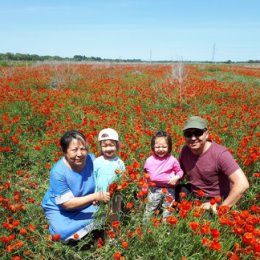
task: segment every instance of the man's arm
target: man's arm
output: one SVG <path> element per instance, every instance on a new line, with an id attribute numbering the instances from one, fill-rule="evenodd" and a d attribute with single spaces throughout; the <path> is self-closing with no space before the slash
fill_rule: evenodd
<path id="1" fill-rule="evenodd" d="M 237 203 L 240 199 L 245 191 L 249 188 L 249 184 L 247 179 L 244 173 L 241 169 L 239 169 L 237 170 L 229 176 L 229 179 L 232 185 L 230 192 L 226 199 L 225 199 L 221 205 L 225 205 L 229 207 L 231 207 Z M 206 203 L 202 203 L 201 207 L 206 210 L 211 210 L 215 213 L 217 213 L 217 204 L 211 205 L 211 203 L 209 202 L 204 202 Z"/>
<path id="2" fill-rule="evenodd" d="M 222 205 L 225 205 L 231 207 L 237 203 L 240 199 L 245 191 L 249 188 L 249 184 L 247 179 L 242 169 L 239 169 L 237 170 L 229 176 L 229 179 L 232 185 L 231 188 L 230 192 L 226 199 L 223 201 Z"/>

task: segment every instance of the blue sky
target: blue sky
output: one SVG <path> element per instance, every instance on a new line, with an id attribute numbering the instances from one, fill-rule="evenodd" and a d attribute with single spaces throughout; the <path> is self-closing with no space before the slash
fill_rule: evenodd
<path id="1" fill-rule="evenodd" d="M 63 57 L 72 57 L 76 55 L 95 56 L 93 57 L 130 59 L 137 58 L 145 60 L 183 60 L 246 61 L 250 59 L 260 60 L 260 0 L 254 0 L 129 0 L 13 0 L 0 0 L 0 53 L 10 52 L 15 53 L 23 53 L 43 55 L 57 55 Z"/>

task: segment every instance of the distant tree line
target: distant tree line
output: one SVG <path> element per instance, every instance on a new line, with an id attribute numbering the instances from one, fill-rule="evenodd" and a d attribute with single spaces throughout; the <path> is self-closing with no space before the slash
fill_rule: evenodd
<path id="1" fill-rule="evenodd" d="M 36 61 L 53 60 L 61 60 L 65 59 L 58 56 L 53 56 L 45 55 L 47 56 L 42 56 L 35 54 L 29 54 L 13 53 L 7 52 L 9 53 L 0 53 L 0 60 L 13 61 Z"/>
<path id="2" fill-rule="evenodd" d="M 30 54 L 12 53 L 9 52 L 5 53 L 0 53 L 0 61 L 32 61 L 30 62 L 37 61 L 80 61 L 78 62 L 87 61 L 93 61 L 100 62 L 104 61 L 109 62 L 132 62 L 139 63 L 143 62 L 156 63 L 178 63 L 179 61 L 166 60 L 154 61 L 144 61 L 140 59 L 109 59 L 97 57 L 88 57 L 84 55 L 74 55 L 73 58 L 46 55 L 42 56 L 35 54 Z M 236 62 L 234 61 L 228 60 L 226 61 L 213 62 L 211 61 L 182 61 L 185 63 L 215 63 L 213 64 L 222 63 L 230 64 L 233 63 L 260 63 L 260 60 L 237 61 Z"/>
<path id="3" fill-rule="evenodd" d="M 67 60 L 72 61 L 108 61 L 113 62 L 111 61 L 120 62 L 142 62 L 142 60 L 140 59 L 103 59 L 99 57 L 87 57 L 83 55 L 74 55 L 73 58 L 64 57 L 56 56 L 52 56 L 48 55 L 42 56 L 35 54 L 29 54 L 13 53 L 7 52 L 9 53 L 0 53 L 0 60 L 5 61 L 63 61 Z"/>

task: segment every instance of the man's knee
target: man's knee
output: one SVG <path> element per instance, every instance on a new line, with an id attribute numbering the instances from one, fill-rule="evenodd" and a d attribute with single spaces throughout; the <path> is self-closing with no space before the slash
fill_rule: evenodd
<path id="1" fill-rule="evenodd" d="M 190 196 L 191 194 L 191 189 L 190 184 L 178 184 L 180 185 L 176 185 L 175 190 L 175 200 L 179 202 L 184 197 Z"/>

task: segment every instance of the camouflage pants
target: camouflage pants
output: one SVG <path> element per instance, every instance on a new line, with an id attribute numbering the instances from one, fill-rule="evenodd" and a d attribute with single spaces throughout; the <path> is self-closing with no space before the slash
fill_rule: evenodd
<path id="1" fill-rule="evenodd" d="M 175 190 L 176 189 L 172 188 L 150 187 L 149 191 L 147 199 L 148 199 L 144 215 L 144 222 L 146 222 L 158 208 L 159 210 L 161 205 L 163 212 L 163 219 L 166 220 L 167 216 L 171 215 L 171 213 L 168 209 L 172 204 L 175 200 Z"/>

